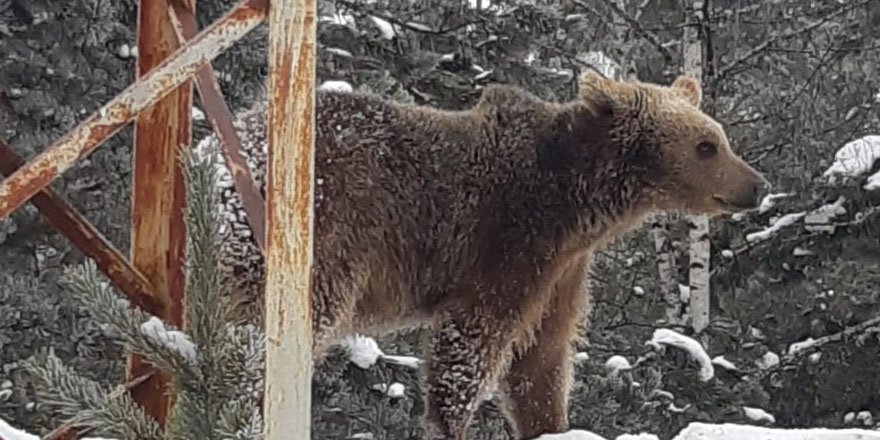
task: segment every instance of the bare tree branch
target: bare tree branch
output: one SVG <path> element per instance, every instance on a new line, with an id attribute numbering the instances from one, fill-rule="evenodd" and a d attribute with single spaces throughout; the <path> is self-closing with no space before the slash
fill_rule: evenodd
<path id="1" fill-rule="evenodd" d="M 629 15 L 610 0 L 602 0 L 602 2 L 618 15 L 638 34 L 647 41 L 656 47 L 658 51 L 662 54 L 666 62 L 672 62 L 674 59 L 674 55 L 667 45 L 663 43 L 659 36 L 641 26 L 640 22 Z M 596 9 L 586 3 L 582 0 L 574 0 L 575 4 L 595 15 L 602 16 Z"/>
<path id="2" fill-rule="evenodd" d="M 827 23 L 836 17 L 855 8 L 868 3 L 864 1 L 862 2 L 842 7 L 835 11 L 828 14 L 821 19 L 800 28 L 774 35 L 762 43 L 756 46 L 738 58 L 721 67 L 716 74 L 716 78 L 723 78 L 732 70 L 750 59 L 760 54 L 766 50 L 772 45 L 779 41 L 788 39 L 811 31 Z"/>

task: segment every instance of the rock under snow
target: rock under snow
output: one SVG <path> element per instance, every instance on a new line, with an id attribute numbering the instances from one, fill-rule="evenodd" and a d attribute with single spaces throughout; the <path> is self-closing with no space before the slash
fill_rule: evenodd
<path id="1" fill-rule="evenodd" d="M 663 345 L 673 346 L 685 350 L 689 354 L 691 358 L 698 362 L 700 366 L 699 378 L 703 381 L 708 381 L 714 377 L 714 369 L 711 360 L 701 344 L 692 338 L 681 334 L 669 329 L 656 329 L 649 344 L 656 346 Z"/>

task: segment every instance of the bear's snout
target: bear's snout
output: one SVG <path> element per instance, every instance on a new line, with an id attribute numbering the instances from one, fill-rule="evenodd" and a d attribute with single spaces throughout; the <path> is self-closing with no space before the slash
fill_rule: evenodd
<path id="1" fill-rule="evenodd" d="M 771 185 L 767 179 L 761 174 L 749 167 L 747 174 L 739 188 L 728 201 L 729 204 L 736 208 L 745 210 L 757 208 L 763 197 L 771 190 Z"/>

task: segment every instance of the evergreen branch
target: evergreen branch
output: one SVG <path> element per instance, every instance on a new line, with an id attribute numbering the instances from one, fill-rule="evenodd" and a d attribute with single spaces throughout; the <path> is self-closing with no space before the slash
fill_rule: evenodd
<path id="1" fill-rule="evenodd" d="M 106 331 L 112 336 L 121 340 L 129 351 L 142 354 L 149 363 L 162 370 L 173 373 L 185 372 L 191 375 L 198 375 L 193 366 L 195 360 L 179 347 L 170 344 L 172 335 L 176 339 L 184 339 L 185 335 L 177 332 L 165 330 L 164 324 L 158 318 L 152 317 L 139 309 L 131 307 L 129 301 L 117 295 L 107 282 L 99 281 L 97 269 L 93 261 L 87 260 L 82 266 L 66 269 L 63 281 L 83 308 L 99 322 L 103 324 Z"/>
<path id="2" fill-rule="evenodd" d="M 125 386 L 110 393 L 96 382 L 83 377 L 63 364 L 50 350 L 36 355 L 25 362 L 25 367 L 35 378 L 34 384 L 39 398 L 48 405 L 54 407 L 64 418 L 69 418 L 72 424 L 91 428 L 102 435 L 134 440 L 164 440 L 158 424 L 144 413 L 125 391 Z"/>
<path id="3" fill-rule="evenodd" d="M 75 433 L 81 435 L 88 431 L 92 431 L 92 428 L 78 429 L 78 427 L 75 418 L 67 421 L 46 435 L 42 440 L 63 440 L 71 438 Z M 129 392 L 140 385 L 154 375 L 150 372 L 125 383 L 123 386 L 125 392 Z"/>

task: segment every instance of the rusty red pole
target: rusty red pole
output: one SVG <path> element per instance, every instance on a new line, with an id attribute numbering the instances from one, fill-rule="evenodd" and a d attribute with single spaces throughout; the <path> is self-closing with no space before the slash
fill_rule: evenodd
<path id="1" fill-rule="evenodd" d="M 265 298 L 267 344 L 264 407 L 267 440 L 289 439 L 292 434 L 304 439 L 310 438 L 310 426 L 312 355 L 311 278 L 313 239 L 315 78 L 316 0 L 272 0 L 269 13 L 269 72 L 267 216 L 267 274 Z"/>
<path id="2" fill-rule="evenodd" d="M 184 326 L 184 298 L 185 276 L 183 270 L 186 234 L 184 215 L 185 203 L 185 186 L 181 165 L 180 149 L 191 147 L 191 127 L 192 83 L 188 80 L 153 105 L 140 112 L 135 121 L 133 166 L 131 246 L 131 262 L 151 280 L 156 298 L 166 305 L 158 317 L 180 329 Z M 166 60 L 179 46 L 174 29 L 168 15 L 168 6 L 164 0 L 140 0 L 138 20 L 138 52 L 137 75 L 139 79 Z M 131 392 L 133 399 L 143 407 L 146 413 L 164 427 L 172 398 L 169 388 L 170 377 L 164 372 L 157 372 L 142 385 Z M 153 368 L 139 354 L 129 354 L 126 378 L 130 379 L 153 372 Z"/>

